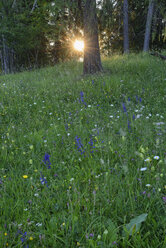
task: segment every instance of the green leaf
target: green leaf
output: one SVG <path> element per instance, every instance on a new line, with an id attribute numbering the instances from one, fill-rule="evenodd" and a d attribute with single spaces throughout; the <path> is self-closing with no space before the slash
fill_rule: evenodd
<path id="1" fill-rule="evenodd" d="M 130 224 L 129 222 L 126 226 L 126 228 L 130 235 L 132 235 L 136 232 L 138 232 L 141 226 L 141 223 L 145 221 L 147 217 L 148 214 L 145 213 L 140 215 L 139 216 L 132 219 L 131 218 Z"/>

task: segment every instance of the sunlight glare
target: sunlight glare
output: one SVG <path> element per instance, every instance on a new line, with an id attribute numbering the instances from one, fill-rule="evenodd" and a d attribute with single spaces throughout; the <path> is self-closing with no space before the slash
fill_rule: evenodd
<path id="1" fill-rule="evenodd" d="M 74 45 L 74 49 L 78 51 L 83 52 L 84 48 L 84 44 L 83 40 L 75 40 Z"/>

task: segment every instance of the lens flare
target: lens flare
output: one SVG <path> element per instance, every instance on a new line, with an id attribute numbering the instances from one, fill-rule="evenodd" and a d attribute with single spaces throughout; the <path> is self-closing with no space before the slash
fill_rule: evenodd
<path id="1" fill-rule="evenodd" d="M 84 48 L 84 41 L 80 40 L 75 40 L 74 45 L 74 49 L 78 51 L 83 52 Z"/>

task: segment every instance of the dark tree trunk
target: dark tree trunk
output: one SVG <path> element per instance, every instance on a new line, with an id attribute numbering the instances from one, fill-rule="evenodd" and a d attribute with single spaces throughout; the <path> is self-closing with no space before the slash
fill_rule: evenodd
<path id="1" fill-rule="evenodd" d="M 96 0 L 85 0 L 84 13 L 84 41 L 85 45 L 84 52 L 84 60 L 83 73 L 86 74 L 92 74 L 98 72 L 102 72 L 103 70 L 101 62 L 99 45 L 98 34 L 98 27 L 96 11 Z"/>
<path id="2" fill-rule="evenodd" d="M 149 4 L 147 16 L 146 27 L 144 40 L 144 44 L 143 51 L 146 52 L 149 50 L 150 34 L 151 32 L 152 20 L 154 8 L 154 4 L 155 0 L 149 0 Z"/>
<path id="3" fill-rule="evenodd" d="M 124 38 L 123 42 L 124 48 L 124 53 L 129 53 L 129 38 L 128 23 L 128 0 L 124 0 L 123 7 L 123 28 Z"/>

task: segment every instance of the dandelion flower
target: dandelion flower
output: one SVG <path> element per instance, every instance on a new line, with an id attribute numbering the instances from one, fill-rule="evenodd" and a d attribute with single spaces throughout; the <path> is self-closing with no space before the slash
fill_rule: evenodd
<path id="1" fill-rule="evenodd" d="M 23 175 L 23 178 L 26 179 L 29 177 L 27 175 Z"/>
<path id="2" fill-rule="evenodd" d="M 28 239 L 32 241 L 33 239 L 33 237 L 31 237 Z"/>

